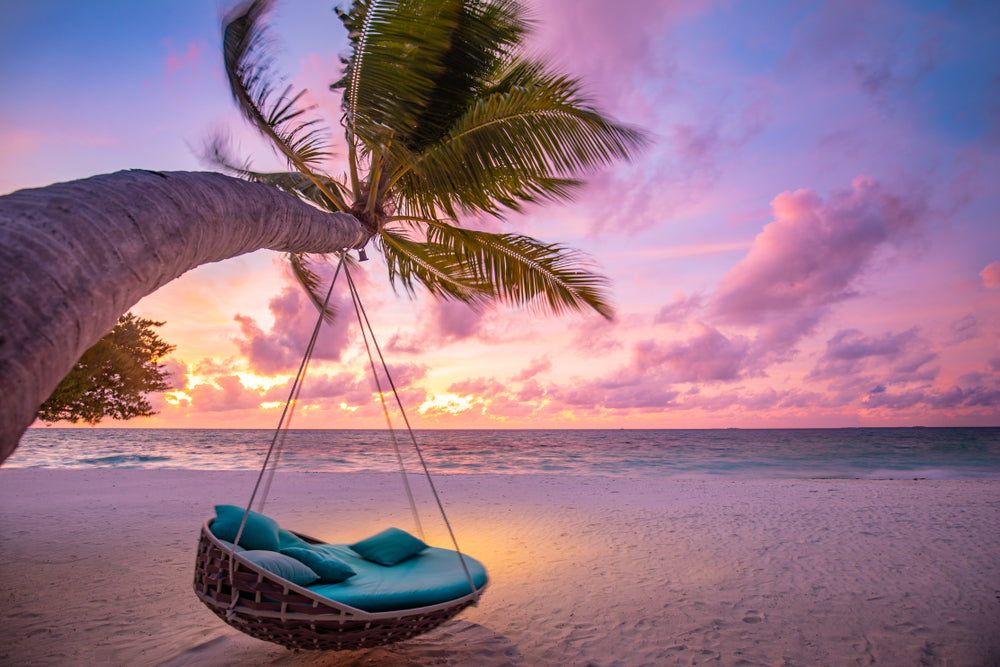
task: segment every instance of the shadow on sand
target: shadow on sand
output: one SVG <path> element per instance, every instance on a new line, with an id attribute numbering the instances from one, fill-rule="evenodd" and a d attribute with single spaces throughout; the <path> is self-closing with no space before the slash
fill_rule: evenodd
<path id="1" fill-rule="evenodd" d="M 274 665 L 292 667 L 355 667 L 376 665 L 390 667 L 423 667 L 427 665 L 443 665 L 459 667 L 495 667 L 520 666 L 524 664 L 518 649 L 505 637 L 485 627 L 465 621 L 453 620 L 426 634 L 398 644 L 365 650 L 336 652 L 324 651 L 294 651 L 234 632 L 196 646 L 163 663 L 158 667 L 178 667 L 240 665 Z"/>

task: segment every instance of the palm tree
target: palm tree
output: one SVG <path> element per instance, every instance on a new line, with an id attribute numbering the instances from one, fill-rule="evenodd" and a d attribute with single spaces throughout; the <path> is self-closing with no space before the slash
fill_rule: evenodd
<path id="1" fill-rule="evenodd" d="M 0 452 L 0 463 L 10 455 L 42 404 L 88 348 L 113 328 L 120 315 L 147 294 L 194 267 L 263 248 L 289 252 L 332 252 L 364 243 L 368 232 L 350 215 L 323 212 L 273 188 L 213 173 L 127 171 L 0 196 Z"/>
<path id="2" fill-rule="evenodd" d="M 349 35 L 350 47 L 342 78 L 330 87 L 342 93 L 342 124 L 346 140 L 345 173 L 336 179 L 320 169 L 330 154 L 321 124 L 300 106 L 304 92 L 275 86 L 264 19 L 272 0 L 254 0 L 234 10 L 223 23 L 224 59 L 232 93 L 243 115 L 271 142 L 290 167 L 286 172 L 259 172 L 231 157 L 223 141 L 216 139 L 207 151 L 214 162 L 231 173 L 278 187 L 330 211 L 349 212 L 362 222 L 386 261 L 390 281 L 412 293 L 418 283 L 437 296 L 477 304 L 495 301 L 517 306 L 535 306 L 552 313 L 589 309 L 611 318 L 605 278 L 592 272 L 583 256 L 562 246 L 511 233 L 489 233 L 459 226 L 462 214 L 501 215 L 535 201 L 568 199 L 580 183 L 579 174 L 628 155 L 646 142 L 642 133 L 607 119 L 587 102 L 577 81 L 521 54 L 529 24 L 523 7 L 515 0 L 355 0 L 348 11 L 336 10 Z M 292 267 L 319 305 L 318 283 L 307 256 L 292 255 Z"/>
<path id="3" fill-rule="evenodd" d="M 306 285 L 317 283 L 304 253 L 331 253 L 364 246 L 373 239 L 385 257 L 392 282 L 408 290 L 421 283 L 435 295 L 476 304 L 495 300 L 516 305 L 538 304 L 552 312 L 590 308 L 610 318 L 604 278 L 591 272 L 574 251 L 516 234 L 491 234 L 458 226 L 460 213 L 500 214 L 534 201 L 569 198 L 581 172 L 627 155 L 645 141 L 640 133 L 607 120 L 587 104 L 576 82 L 516 53 L 528 28 L 521 5 L 511 0 L 422 0 L 357 2 L 340 15 L 350 34 L 351 50 L 343 78 L 332 87 L 343 92 L 348 173 L 339 181 L 319 171 L 325 148 L 322 134 L 296 105 L 302 97 L 271 86 L 264 47 L 263 17 L 270 2 L 257 0 L 230 16 L 224 31 L 225 62 L 233 93 L 245 115 L 271 140 L 292 166 L 287 173 L 260 173 L 236 166 L 216 144 L 216 159 L 241 175 L 286 191 L 210 173 L 128 171 L 0 196 L 0 464 L 11 454 L 41 405 L 81 356 L 139 299 L 193 267 L 263 248 L 292 253 L 293 266 Z"/>

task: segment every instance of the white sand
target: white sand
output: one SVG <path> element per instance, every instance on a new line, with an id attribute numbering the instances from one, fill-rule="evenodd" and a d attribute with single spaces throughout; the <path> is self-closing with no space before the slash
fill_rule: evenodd
<path id="1" fill-rule="evenodd" d="M 253 478 L 250 474 L 178 471 L 85 471 L 0 469 L 0 664 L 239 665 L 690 665 L 1000 665 L 1000 481 L 810 481 L 636 480 L 525 475 L 461 475 L 436 478 L 463 549 L 486 563 L 493 581 L 481 604 L 434 633 L 391 648 L 352 653 L 296 653 L 237 634 L 202 606 L 190 589 L 197 531 L 216 501 L 244 504 Z M 389 524 L 413 529 L 399 476 L 285 473 L 276 479 L 266 511 L 287 526 L 333 541 L 353 541 Z M 444 545 L 440 524 L 426 525 L 428 541 Z"/>

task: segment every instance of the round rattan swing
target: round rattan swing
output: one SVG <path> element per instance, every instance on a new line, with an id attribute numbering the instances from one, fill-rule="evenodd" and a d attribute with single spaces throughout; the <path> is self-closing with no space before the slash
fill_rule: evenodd
<path id="1" fill-rule="evenodd" d="M 431 630 L 477 602 L 487 584 L 484 569 L 478 586 L 469 569 L 478 563 L 461 552 L 377 342 L 342 253 L 341 258 L 298 372 L 235 537 L 230 543 L 221 539 L 212 532 L 213 519 L 206 520 L 201 527 L 194 577 L 194 590 L 199 599 L 222 620 L 247 635 L 295 649 L 330 650 L 354 650 L 398 642 Z M 393 429 L 372 350 L 373 345 L 415 451 L 455 550 L 434 549 L 439 555 L 450 559 L 454 553 L 454 569 L 464 573 L 460 593 L 444 601 L 379 611 L 369 611 L 347 604 L 295 583 L 250 560 L 239 547 L 254 501 L 258 501 L 257 513 L 261 511 L 283 444 L 288 422 L 298 396 L 336 280 L 342 269 L 346 278 L 397 458 L 418 531 L 422 534 L 419 516 L 403 463 L 400 447 Z M 321 545 L 320 540 L 297 532 L 286 531 L 308 545 Z"/>

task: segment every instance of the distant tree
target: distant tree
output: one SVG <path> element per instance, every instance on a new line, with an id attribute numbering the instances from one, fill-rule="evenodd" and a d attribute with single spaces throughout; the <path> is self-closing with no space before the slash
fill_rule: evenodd
<path id="1" fill-rule="evenodd" d="M 105 417 L 123 420 L 155 414 L 145 396 L 149 393 L 171 389 L 166 380 L 169 374 L 157 362 L 176 347 L 161 340 L 152 329 L 165 323 L 136 317 L 130 311 L 121 316 L 113 330 L 88 349 L 39 410 L 37 417 L 46 422 L 65 420 L 76 423 L 79 419 L 94 425 Z"/>

